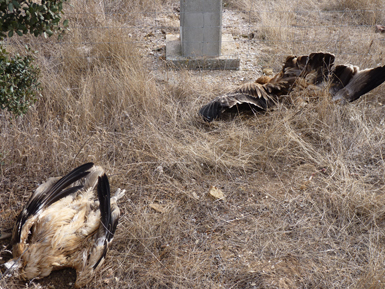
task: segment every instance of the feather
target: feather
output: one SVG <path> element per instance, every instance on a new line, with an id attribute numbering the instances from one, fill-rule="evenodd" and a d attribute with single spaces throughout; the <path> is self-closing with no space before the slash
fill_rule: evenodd
<path id="1" fill-rule="evenodd" d="M 204 120 L 210 122 L 219 117 L 223 112 L 228 111 L 233 107 L 244 108 L 248 109 L 254 107 L 259 110 L 263 111 L 273 106 L 279 101 L 290 94 L 294 87 L 301 89 L 314 86 L 330 85 L 329 93 L 334 101 L 339 99 L 350 102 L 358 99 L 359 97 L 377 87 L 385 81 L 385 66 L 364 70 L 360 70 L 356 67 L 351 65 L 334 65 L 335 57 L 333 54 L 320 52 L 302 56 L 288 56 L 285 61 L 281 71 L 273 77 L 260 77 L 253 83 L 247 83 L 240 86 L 228 93 L 217 97 L 202 107 L 199 111 Z"/>
<path id="2" fill-rule="evenodd" d="M 49 275 L 51 271 L 67 267 L 75 268 L 77 276 L 75 287 L 78 288 L 86 285 L 105 259 L 109 244 L 112 240 L 116 230 L 120 212 L 116 202 L 126 191 L 117 190 L 115 196 L 111 198 L 109 181 L 102 168 L 91 163 L 87 163 L 77 168 L 62 178 L 51 178 L 37 189 L 20 214 L 15 226 L 11 243 L 12 247 L 13 258 L 4 265 L 11 270 L 18 274 L 21 279 L 38 279 Z"/>
<path id="3" fill-rule="evenodd" d="M 102 259 L 104 259 L 108 248 L 108 244 L 112 239 L 114 235 L 116 229 L 119 216 L 113 221 L 111 213 L 110 196 L 110 188 L 108 178 L 106 174 L 102 175 L 104 176 L 99 177 L 98 181 L 97 190 L 99 200 L 102 226 L 100 227 L 101 229 L 99 232 L 99 240 L 103 243 L 104 249 L 103 247 L 103 252 L 100 257 L 93 266 L 93 270 L 98 266 Z"/>
<path id="4" fill-rule="evenodd" d="M 93 163 L 87 163 L 70 172 L 65 176 L 54 183 L 50 182 L 48 186 L 43 185 L 44 190 L 36 190 L 36 193 L 32 195 L 30 199 L 25 208 L 22 210 L 17 219 L 16 226 L 17 229 L 13 235 L 11 242 L 13 244 L 20 242 L 21 229 L 26 221 L 30 216 L 35 215 L 37 211 L 42 209 L 56 201 L 64 197 L 77 191 L 82 187 L 77 187 L 77 189 L 66 190 L 62 191 L 65 188 L 80 179 L 88 175 L 88 171 L 93 165 Z"/>
<path id="5" fill-rule="evenodd" d="M 357 67 L 347 66 L 340 66 L 339 70 L 333 72 L 333 76 L 331 82 L 332 89 L 331 93 L 333 100 L 337 100 L 342 99 L 346 101 L 351 102 L 357 100 L 361 96 L 372 90 L 382 84 L 385 80 L 385 66 L 369 69 L 361 70 Z"/>
<path id="6" fill-rule="evenodd" d="M 100 210 L 101 214 L 101 221 L 103 225 L 103 227 L 102 228 L 105 236 L 109 241 L 110 237 L 111 221 L 110 199 L 110 191 L 109 182 L 107 177 L 104 173 L 104 175 L 98 178 L 97 192 L 98 194 Z"/>

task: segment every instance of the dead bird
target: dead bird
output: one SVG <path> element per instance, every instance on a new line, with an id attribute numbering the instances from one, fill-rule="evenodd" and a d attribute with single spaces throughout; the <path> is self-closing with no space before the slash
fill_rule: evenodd
<path id="1" fill-rule="evenodd" d="M 225 94 L 217 97 L 202 107 L 199 111 L 204 120 L 210 122 L 218 117 L 224 112 L 234 108 L 240 111 L 245 109 L 250 110 L 263 111 L 273 106 L 279 101 L 290 94 L 294 88 L 304 89 L 309 86 L 314 86 L 319 87 L 328 85 L 330 95 L 334 101 L 339 100 L 343 102 L 351 102 L 358 99 L 359 97 L 380 85 L 385 81 L 385 65 L 378 67 L 369 69 L 361 70 L 356 66 L 350 65 L 334 65 L 335 55 L 328 53 L 319 52 L 303 56 L 288 56 L 280 72 L 272 77 L 263 76 L 259 78 L 254 82 L 244 84 Z"/>
<path id="2" fill-rule="evenodd" d="M 75 287 L 79 288 L 85 286 L 91 279 L 94 273 L 104 261 L 109 245 L 113 238 L 118 222 L 120 211 L 116 201 L 123 196 L 125 191 L 118 189 L 114 195 L 110 197 L 110 187 L 107 175 L 102 168 L 90 162 L 80 166 L 61 178 L 52 178 L 38 187 L 18 216 L 12 235 L 11 244 L 13 258 L 4 264 L 7 269 L 24 280 L 47 277 L 54 270 L 71 267 L 76 270 L 77 277 Z"/>

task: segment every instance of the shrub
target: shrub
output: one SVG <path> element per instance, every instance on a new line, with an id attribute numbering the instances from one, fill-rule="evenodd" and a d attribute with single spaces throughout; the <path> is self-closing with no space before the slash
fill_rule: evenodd
<path id="1" fill-rule="evenodd" d="M 10 38 L 16 34 L 20 36 L 29 33 L 37 37 L 42 34 L 46 37 L 53 35 L 55 31 L 59 31 L 59 37 L 68 25 L 68 19 L 61 24 L 63 4 L 69 0 L 43 0 L 38 3 L 33 2 L 29 0 L 0 0 L 0 41 L 6 37 Z M 9 55 L 0 43 L 0 109 L 6 109 L 16 115 L 24 114 L 39 94 L 40 88 L 40 84 L 38 78 L 40 71 L 38 67 L 33 65 L 33 57 L 29 55 L 23 57 L 17 54 L 13 57 L 9 57 Z"/>
<path id="2" fill-rule="evenodd" d="M 6 109 L 16 115 L 25 114 L 31 104 L 36 101 L 37 98 L 40 94 L 40 83 L 38 79 L 40 71 L 38 67 L 33 65 L 33 59 L 32 55 L 22 56 L 18 54 L 12 57 L 6 51 L 1 45 L 0 48 L 0 109 Z"/>
<path id="3" fill-rule="evenodd" d="M 15 31 L 20 37 L 24 34 L 30 33 L 35 36 L 38 36 L 42 34 L 45 36 L 52 36 L 55 30 L 64 31 L 60 24 L 63 5 L 67 0 L 42 0 L 40 4 L 25 0 L 20 1 L 16 0 L 0 0 L 0 39 L 13 36 Z M 64 28 L 68 26 L 68 22 L 66 19 L 63 23 Z"/>

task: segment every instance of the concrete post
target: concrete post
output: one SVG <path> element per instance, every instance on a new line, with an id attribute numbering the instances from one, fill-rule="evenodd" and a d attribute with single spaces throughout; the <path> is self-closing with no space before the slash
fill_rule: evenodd
<path id="1" fill-rule="evenodd" d="M 220 56 L 221 52 L 222 32 L 222 0 L 180 0 L 180 27 L 181 49 L 182 56 L 187 57 L 215 57 Z"/>

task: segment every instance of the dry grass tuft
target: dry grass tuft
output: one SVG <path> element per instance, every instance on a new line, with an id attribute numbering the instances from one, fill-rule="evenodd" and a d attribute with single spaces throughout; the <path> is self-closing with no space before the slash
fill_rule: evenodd
<path id="1" fill-rule="evenodd" d="M 334 4 L 330 8 L 335 9 L 343 10 L 347 14 L 349 18 L 355 18 L 356 24 L 373 25 L 384 20 L 385 14 L 383 10 L 385 7 L 383 1 L 379 0 L 336 0 Z"/>

